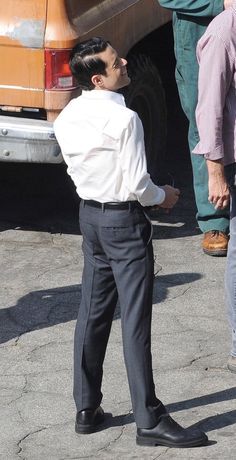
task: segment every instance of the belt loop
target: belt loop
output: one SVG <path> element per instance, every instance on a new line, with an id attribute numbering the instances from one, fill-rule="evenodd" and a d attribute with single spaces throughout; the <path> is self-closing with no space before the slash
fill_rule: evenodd
<path id="1" fill-rule="evenodd" d="M 85 201 L 86 200 L 82 199 L 82 204 L 84 208 L 85 206 Z"/>
<path id="2" fill-rule="evenodd" d="M 105 203 L 102 203 L 101 206 L 102 211 L 104 214 L 105 208 Z"/>

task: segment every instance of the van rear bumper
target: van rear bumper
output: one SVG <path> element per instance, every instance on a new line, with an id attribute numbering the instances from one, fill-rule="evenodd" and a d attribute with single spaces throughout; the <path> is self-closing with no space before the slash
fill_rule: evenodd
<path id="1" fill-rule="evenodd" d="M 53 124 L 42 120 L 4 116 L 0 116 L 0 161 L 17 162 L 53 163 L 61 163 L 63 160 L 60 149 L 55 137 L 53 129 Z"/>

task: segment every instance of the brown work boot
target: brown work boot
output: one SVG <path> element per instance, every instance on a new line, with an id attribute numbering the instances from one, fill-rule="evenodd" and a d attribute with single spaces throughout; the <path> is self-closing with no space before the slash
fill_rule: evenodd
<path id="1" fill-rule="evenodd" d="M 202 243 L 203 252 L 209 255 L 214 256 L 225 256 L 227 255 L 227 251 L 229 236 L 224 232 L 216 230 L 212 230 L 205 233 L 203 238 Z"/>
<path id="2" fill-rule="evenodd" d="M 228 361 L 227 366 L 230 371 L 234 373 L 236 373 L 236 357 L 230 356 Z"/>

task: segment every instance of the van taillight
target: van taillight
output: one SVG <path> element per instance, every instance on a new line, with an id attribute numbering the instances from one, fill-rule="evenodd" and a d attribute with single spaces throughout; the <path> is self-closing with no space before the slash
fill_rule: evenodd
<path id="1" fill-rule="evenodd" d="M 71 49 L 65 49 L 61 50 L 53 49 L 45 49 L 45 83 L 46 89 L 51 90 L 63 90 L 72 89 L 77 87 L 76 81 L 71 72 L 69 65 L 69 61 Z"/>

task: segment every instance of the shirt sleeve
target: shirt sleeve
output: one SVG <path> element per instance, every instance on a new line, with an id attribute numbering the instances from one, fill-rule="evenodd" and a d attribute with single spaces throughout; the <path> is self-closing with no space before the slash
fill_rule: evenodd
<path id="1" fill-rule="evenodd" d="M 162 203 L 165 198 L 165 191 L 153 183 L 147 171 L 143 129 L 141 121 L 135 111 L 130 121 L 122 136 L 121 141 L 120 157 L 121 167 L 123 174 L 124 182 L 126 186 L 131 193 L 136 195 L 137 199 L 142 206 L 151 206 Z"/>
<path id="2" fill-rule="evenodd" d="M 224 149 L 222 136 L 223 114 L 227 93 L 232 80 L 233 70 L 233 61 L 230 57 L 223 41 L 219 37 L 212 35 L 208 35 L 200 40 L 197 50 L 199 61 L 198 101 L 196 112 L 196 119 L 200 140 L 192 153 L 203 154 L 206 159 L 215 160 L 220 159 L 224 157 Z"/>
<path id="3" fill-rule="evenodd" d="M 166 8 L 181 14 L 194 16 L 199 17 L 213 17 L 217 15 L 223 11 L 224 7 L 224 0 L 159 0 L 160 5 Z"/>

